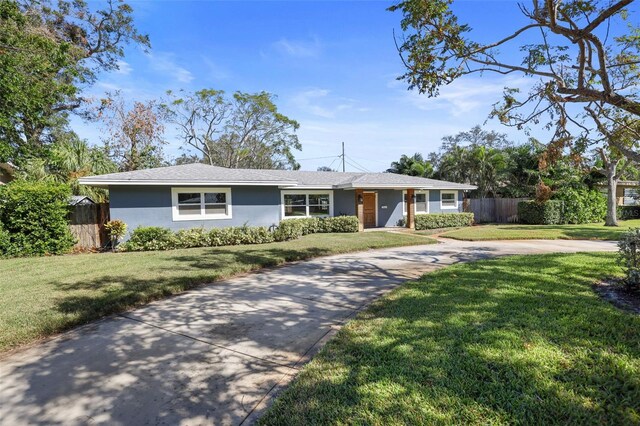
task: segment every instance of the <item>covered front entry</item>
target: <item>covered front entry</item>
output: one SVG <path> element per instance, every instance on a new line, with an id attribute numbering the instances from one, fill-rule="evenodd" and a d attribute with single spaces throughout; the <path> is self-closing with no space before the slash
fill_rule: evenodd
<path id="1" fill-rule="evenodd" d="M 365 192 L 363 195 L 363 202 L 364 224 L 364 228 L 369 228 L 376 227 L 377 225 L 376 217 L 377 211 L 376 194 L 373 192 Z"/>
<path id="2" fill-rule="evenodd" d="M 414 189 L 410 188 L 393 188 L 374 189 L 366 188 L 356 188 L 354 192 L 355 197 L 355 215 L 357 216 L 359 224 L 359 231 L 363 231 L 366 228 L 372 228 L 380 226 L 385 227 L 394 227 L 403 222 L 406 227 L 414 229 L 415 223 L 414 202 L 415 204 Z M 403 198 L 403 191 L 407 193 Z"/>

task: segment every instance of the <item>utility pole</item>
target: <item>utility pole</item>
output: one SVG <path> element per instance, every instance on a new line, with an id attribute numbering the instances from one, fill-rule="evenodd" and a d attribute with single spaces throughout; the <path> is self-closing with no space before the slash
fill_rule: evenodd
<path id="1" fill-rule="evenodd" d="M 345 172 L 345 157 L 344 142 L 342 142 L 342 156 L 341 154 L 342 160 L 342 172 Z"/>

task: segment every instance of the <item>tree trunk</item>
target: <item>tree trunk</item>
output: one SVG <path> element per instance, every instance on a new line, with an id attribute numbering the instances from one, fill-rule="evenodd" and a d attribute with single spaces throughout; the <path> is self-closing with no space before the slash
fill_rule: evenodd
<path id="1" fill-rule="evenodd" d="M 616 198 L 618 176 L 616 176 L 617 161 L 612 161 L 606 166 L 607 186 L 607 211 L 605 223 L 605 226 L 618 226 L 617 215 L 617 196 Z"/>

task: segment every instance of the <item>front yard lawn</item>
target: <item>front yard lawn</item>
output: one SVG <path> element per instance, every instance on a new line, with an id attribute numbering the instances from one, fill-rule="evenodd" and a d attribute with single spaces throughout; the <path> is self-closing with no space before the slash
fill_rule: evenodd
<path id="1" fill-rule="evenodd" d="M 611 424 L 627 425 L 640 424 L 640 316 L 620 311 L 596 295 L 590 286 L 600 278 L 619 274 L 614 254 L 593 253 L 518 256 L 457 265 L 426 275 L 418 281 L 407 283 L 381 299 L 346 325 L 281 395 L 262 420 L 263 424 Z"/>
<path id="2" fill-rule="evenodd" d="M 314 234 L 292 241 L 259 245 L 188 249 L 159 252 L 89 254 L 34 258 L 0 259 L 0 353 L 15 347 L 112 313 L 119 312 L 193 287 L 264 267 L 319 256 L 388 247 L 427 244 L 435 241 L 421 236 L 378 232 L 351 234 Z"/>
<path id="3" fill-rule="evenodd" d="M 582 239 L 605 240 L 618 240 L 621 234 L 630 228 L 640 227 L 640 219 L 619 221 L 620 227 L 605 227 L 602 223 L 578 225 L 526 225 L 516 224 L 494 225 L 485 225 L 463 228 L 441 234 L 442 237 L 471 241 L 494 240 L 533 239 Z"/>

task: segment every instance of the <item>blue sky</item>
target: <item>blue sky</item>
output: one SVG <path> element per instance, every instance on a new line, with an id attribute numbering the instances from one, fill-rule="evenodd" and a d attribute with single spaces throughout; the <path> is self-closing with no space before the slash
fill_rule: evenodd
<path id="1" fill-rule="evenodd" d="M 394 45 L 393 30 L 399 31 L 400 14 L 386 11 L 391 2 L 378 1 L 130 1 L 134 8 L 137 27 L 151 37 L 152 49 L 148 54 L 136 47 L 128 48 L 119 71 L 101 75 L 99 81 L 87 92 L 96 98 L 117 88 L 130 100 L 158 99 L 167 89 L 193 91 L 204 88 L 251 92 L 264 90 L 276 94 L 279 111 L 300 122 L 299 136 L 303 149 L 295 154 L 305 171 L 333 163 L 333 158 L 319 158 L 339 155 L 341 142 L 345 142 L 347 155 L 353 160 L 346 170 L 383 171 L 402 154 L 427 153 L 437 149 L 443 136 L 466 130 L 485 121 L 493 103 L 500 99 L 502 88 L 518 78 L 489 76 L 466 78 L 442 89 L 440 97 L 434 99 L 406 90 L 406 84 L 395 79 L 404 70 Z M 481 36 L 491 41 L 517 27 L 521 17 L 515 1 L 462 1 L 456 6 L 462 20 L 482 27 Z M 75 118 L 71 124 L 80 136 L 99 144 L 103 132 L 95 123 L 84 123 Z M 524 142 L 528 138 L 525 134 L 490 121 L 484 127 L 508 133 L 515 141 Z M 179 144 L 171 135 L 172 129 L 168 127 L 166 152 L 170 158 L 179 155 Z"/>

